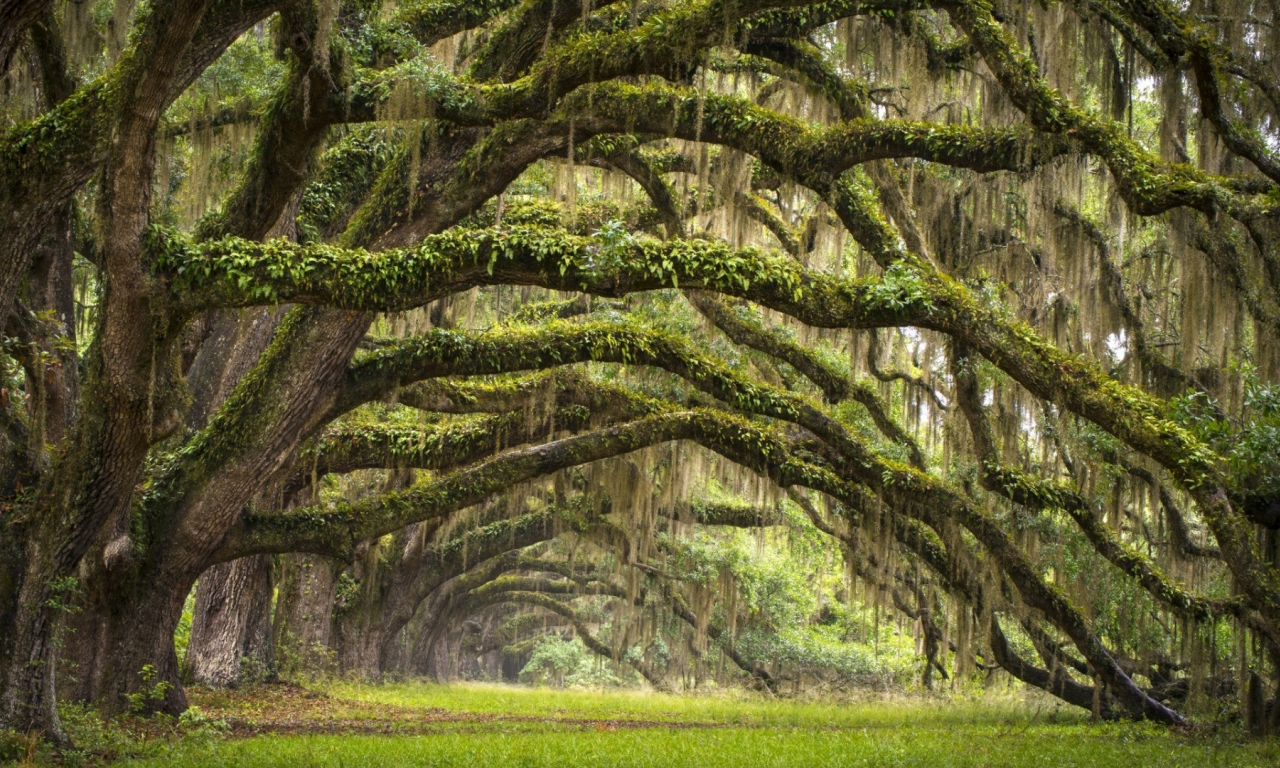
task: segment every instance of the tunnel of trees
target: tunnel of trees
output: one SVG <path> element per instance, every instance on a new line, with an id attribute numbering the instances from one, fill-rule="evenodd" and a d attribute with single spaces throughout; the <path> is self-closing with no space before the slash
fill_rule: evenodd
<path id="1" fill-rule="evenodd" d="M 57 702 L 182 712 L 185 681 L 224 686 L 287 668 L 324 667 L 355 674 L 456 677 L 478 664 L 511 677 L 546 636 L 569 637 L 611 669 L 672 689 L 712 679 L 782 692 L 826 679 L 821 664 L 784 651 L 792 626 L 895 622 L 916 636 L 920 680 L 999 674 L 1104 717 L 1182 724 L 1229 706 L 1256 732 L 1280 732 L 1280 384 L 1280 5 L 1246 0 L 186 0 L 0 0 L 0 304 L 5 315 L 0 430 L 0 726 L 62 739 Z M 784 553 L 791 577 L 771 580 L 752 548 Z M 185 609 L 193 617 L 181 664 L 174 642 Z"/>

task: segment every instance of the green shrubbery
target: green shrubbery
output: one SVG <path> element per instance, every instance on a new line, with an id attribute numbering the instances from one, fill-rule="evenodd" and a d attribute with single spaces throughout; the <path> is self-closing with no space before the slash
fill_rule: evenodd
<path id="1" fill-rule="evenodd" d="M 556 636 L 547 636 L 540 639 L 534 648 L 529 660 L 520 672 L 520 681 L 530 684 L 572 688 L 616 688 L 628 683 L 636 684 L 639 675 L 622 672 L 621 677 L 617 666 L 589 651 L 578 637 L 568 640 Z"/>

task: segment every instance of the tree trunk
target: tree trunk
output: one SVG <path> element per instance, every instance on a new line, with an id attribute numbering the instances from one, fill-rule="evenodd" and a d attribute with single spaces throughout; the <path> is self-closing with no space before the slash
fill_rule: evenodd
<path id="1" fill-rule="evenodd" d="M 62 631 L 63 642 L 57 669 L 57 693 L 60 700 L 70 702 L 89 702 L 94 699 L 103 670 L 108 661 L 104 655 L 108 622 L 107 614 L 90 598 L 81 598 L 75 612 L 66 617 Z"/>
<path id="2" fill-rule="evenodd" d="M 236 459 L 212 472 L 209 465 L 199 466 L 203 455 L 188 455 L 194 475 L 174 470 L 179 484 L 171 497 L 156 492 L 151 499 L 166 498 L 152 507 L 144 503 L 133 518 L 146 524 L 148 547 L 131 569 L 129 582 L 137 592 L 128 602 L 138 605 L 138 618 L 112 619 L 113 637 L 126 638 L 111 642 L 112 663 L 97 694 L 101 708 L 112 712 L 131 696 L 146 693 L 150 685 L 136 672 L 148 666 L 164 673 L 162 680 L 176 688 L 155 705 L 167 712 L 186 705 L 171 640 L 187 591 L 210 566 L 235 557 L 222 551 L 228 529 L 250 503 L 269 504 L 273 498 L 273 477 L 286 467 L 297 446 L 332 402 L 333 394 L 358 339 L 363 335 L 368 319 L 363 315 L 353 319 L 349 313 L 323 312 L 321 322 L 300 321 L 289 343 L 279 343 L 280 329 L 271 347 L 286 364 L 275 369 L 288 384 L 270 392 L 255 391 L 251 398 L 262 396 L 266 402 L 253 403 L 263 409 L 245 407 L 240 425 L 253 436 L 208 428 L 205 446 L 218 445 L 224 437 L 255 443 Z M 158 616 L 164 616 L 166 637 L 150 638 L 151 627 L 160 627 Z M 129 658 L 132 669 L 120 666 L 116 658 Z M 142 633 L 149 636 L 129 641 Z M 164 589 L 154 585 L 173 585 Z"/>
<path id="3" fill-rule="evenodd" d="M 62 206 L 36 250 L 24 290 L 25 310 L 15 314 L 29 335 L 31 360 L 27 367 L 27 391 L 32 393 L 28 418 L 20 430 L 6 418 L 2 459 L 6 490 L 14 490 L 30 479 L 28 473 L 44 468 L 48 462 L 46 445 L 62 440 L 74 420 L 79 391 L 72 284 L 73 241 L 72 236 L 73 209 L 70 204 Z M 6 539 L 4 584 L 0 588 L 0 622 L 9 628 L 7 642 L 0 643 L 0 661 L 11 672 L 0 680 L 6 690 L 2 712 L 16 723 L 27 722 L 60 738 L 54 704 L 59 645 L 66 639 L 56 636 L 62 615 L 50 605 L 50 600 L 66 608 L 75 597 L 71 581 L 59 581 L 53 596 L 40 601 L 23 575 L 29 578 L 32 550 L 24 545 L 30 541 L 17 529 L 0 532 Z M 27 657 L 27 670 L 16 670 L 14 651 Z M 15 416 L 7 402 L 3 404 L 6 417 Z M 21 701 L 25 685 L 33 696 Z M 22 583 L 17 595 L 9 589 Z M 39 553 L 43 562 L 48 553 Z"/>
<path id="4" fill-rule="evenodd" d="M 380 674 L 380 653 L 387 585 L 378 583 L 378 554 L 374 552 L 367 555 L 354 566 L 359 585 L 357 594 L 346 596 L 344 603 L 340 606 L 334 622 L 334 642 L 339 670 L 344 674 L 352 674 L 365 679 L 377 679 Z"/>
<path id="5" fill-rule="evenodd" d="M 188 681 L 214 687 L 234 687 L 246 678 L 261 679 L 275 676 L 270 615 L 272 594 L 271 559 L 269 555 L 257 555 L 213 566 L 202 575 L 198 583 L 191 635 L 183 665 L 183 676 Z"/>
<path id="6" fill-rule="evenodd" d="M 277 326 L 285 311 L 280 308 L 256 308 L 241 312 L 221 310 L 210 313 L 206 319 L 208 330 L 187 374 L 192 400 L 186 419 L 188 427 L 194 430 L 204 427 L 213 413 L 220 407 L 237 384 L 255 365 L 268 345 Z"/>
<path id="7" fill-rule="evenodd" d="M 160 332 L 167 304 L 141 258 L 150 217 L 157 126 L 172 88 L 181 76 L 179 65 L 211 0 L 159 5 L 137 33 L 116 86 L 117 109 L 98 196 L 102 271 L 110 278 L 104 280 L 98 332 L 87 356 L 86 417 L 80 419 L 35 505 L 37 522 L 28 535 L 24 573 L 18 599 L 14 652 L 9 661 L 0 721 L 13 729 L 44 732 L 56 741 L 66 742 L 58 717 L 55 695 L 56 634 L 77 566 L 105 524 L 129 513 L 148 448 L 164 436 L 171 412 L 176 415 L 169 343 Z M 0 300 L 7 308 L 10 295 L 4 294 Z M 0 295 L 8 288 L 0 279 Z"/>
<path id="8" fill-rule="evenodd" d="M 414 630 L 412 650 L 408 662 L 409 668 L 414 674 L 440 682 L 446 682 L 451 675 L 448 647 L 449 626 L 452 622 L 452 607 L 455 595 L 452 582 L 435 591 L 422 602 L 412 622 Z"/>
<path id="9" fill-rule="evenodd" d="M 44 455 L 45 444 L 57 444 L 67 435 L 74 421 L 79 394 L 73 271 L 75 245 L 73 232 L 75 211 L 70 203 L 57 212 L 34 255 L 23 297 L 29 311 L 40 315 L 41 319 L 35 322 L 36 342 L 48 358 L 33 365 L 34 380 L 28 383 L 28 391 L 33 394 L 31 418 L 33 465 L 42 468 L 48 460 Z"/>
<path id="10" fill-rule="evenodd" d="M 282 556 L 273 629 L 278 670 L 286 677 L 300 674 L 332 671 L 333 611 L 338 578 L 342 565 L 319 556 L 300 554 Z"/>
<path id="11" fill-rule="evenodd" d="M 131 711 L 142 713 L 160 712 L 176 716 L 187 708 L 187 698 L 181 682 L 173 637 L 193 582 L 187 581 L 181 583 L 167 582 L 121 600 L 110 617 L 104 644 L 105 663 L 95 695 L 98 708 L 106 714 Z"/>
<path id="12" fill-rule="evenodd" d="M 30 586 L 30 574 L 33 569 L 29 567 L 17 598 L 16 627 L 6 665 L 5 692 L 0 722 L 13 730 L 37 731 L 45 734 L 56 743 L 66 742 L 56 710 L 55 669 L 57 656 L 55 649 L 59 615 L 52 608 L 33 599 L 45 596 L 46 592 Z"/>

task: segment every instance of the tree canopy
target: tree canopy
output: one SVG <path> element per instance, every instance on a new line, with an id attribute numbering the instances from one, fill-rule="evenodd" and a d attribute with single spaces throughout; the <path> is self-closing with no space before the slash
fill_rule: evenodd
<path id="1" fill-rule="evenodd" d="M 1098 715 L 1184 724 L 1226 699 L 1260 732 L 1280 729 L 1280 622 L 1280 132 L 1280 7 L 1260 2 L 897 0 L 583 0 L 0 0 L 0 304 L 5 314 L 0 422 L 0 626 L 0 725 L 60 737 L 57 697 L 178 712 L 187 706 L 173 636 L 197 579 L 196 623 L 223 621 L 240 644 L 272 622 L 300 648 L 339 649 L 342 666 L 370 674 L 448 671 L 440 650 L 460 641 L 536 648 L 550 627 L 662 688 L 721 665 L 768 689 L 814 672 L 786 625 L 856 625 L 866 608 L 915 628 L 923 680 L 994 669 Z M 187 652 L 187 676 L 226 685 L 246 650 Z M 816 669 L 858 669 L 834 631 Z M 750 555 L 752 540 L 787 559 Z"/>

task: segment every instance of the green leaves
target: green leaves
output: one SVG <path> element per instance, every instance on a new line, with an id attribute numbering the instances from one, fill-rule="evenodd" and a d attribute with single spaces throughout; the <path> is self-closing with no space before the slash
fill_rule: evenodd
<path id="1" fill-rule="evenodd" d="M 600 243 L 598 251 L 600 265 L 606 269 L 615 268 L 623 264 L 626 257 L 637 242 L 635 237 L 628 230 L 622 221 L 613 220 L 607 222 L 593 234 L 593 240 Z M 671 261 L 667 260 L 663 264 L 669 269 Z"/>
<path id="2" fill-rule="evenodd" d="M 694 240 L 665 243 L 631 234 L 620 221 L 608 221 L 589 238 L 543 226 L 509 226 L 480 229 L 458 228 L 427 237 L 414 247 L 375 253 L 320 244 L 299 245 L 282 239 L 261 243 L 229 238 L 194 244 L 171 230 L 155 228 L 148 238 L 148 257 L 155 274 L 168 277 L 174 291 L 199 307 L 226 307 L 296 302 L 372 311 L 400 310 L 429 302 L 443 285 L 455 289 L 481 283 L 478 267 L 491 279 L 500 271 L 516 272 L 511 281 L 579 289 L 589 293 L 617 293 L 619 289 L 640 290 L 688 285 L 739 295 L 754 290 L 789 302 L 801 299 L 806 273 L 791 260 L 752 248 L 737 249 L 720 242 Z"/>
<path id="3" fill-rule="evenodd" d="M 869 284 L 866 291 L 866 297 L 873 306 L 894 310 L 902 310 L 908 308 L 930 308 L 934 307 L 933 292 L 916 270 L 904 263 L 898 262 L 886 268 L 880 280 Z"/>

